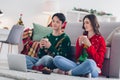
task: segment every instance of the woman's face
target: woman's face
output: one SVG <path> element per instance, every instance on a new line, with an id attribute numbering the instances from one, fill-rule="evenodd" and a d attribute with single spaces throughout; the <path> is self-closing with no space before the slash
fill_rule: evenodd
<path id="1" fill-rule="evenodd" d="M 87 32 L 92 31 L 93 31 L 93 28 L 89 19 L 87 18 L 85 18 L 84 21 L 84 25 L 85 31 L 89 31 Z"/>
<path id="2" fill-rule="evenodd" d="M 61 29 L 62 25 L 62 20 L 61 22 L 57 16 L 54 16 L 52 20 L 52 26 L 53 30 L 57 30 Z"/>

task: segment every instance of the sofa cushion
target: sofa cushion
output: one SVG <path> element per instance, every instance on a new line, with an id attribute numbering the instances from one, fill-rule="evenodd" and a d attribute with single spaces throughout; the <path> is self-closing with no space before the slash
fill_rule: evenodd
<path id="1" fill-rule="evenodd" d="M 100 25 L 100 30 L 99 28 L 100 32 L 105 39 L 106 40 L 109 35 L 113 30 L 119 26 L 120 26 L 120 23 L 118 22 L 109 22 L 111 23 L 107 22 L 101 22 Z"/>
<path id="2" fill-rule="evenodd" d="M 115 33 L 120 33 L 120 27 L 118 27 L 114 29 L 109 35 L 106 40 L 106 44 L 107 46 L 111 46 L 112 39 Z"/>
<path id="3" fill-rule="evenodd" d="M 77 38 L 81 35 L 82 35 L 83 31 L 82 27 L 82 23 L 67 23 L 65 30 L 65 33 L 70 37 L 71 43 L 71 44 L 75 45 L 76 43 Z"/>
<path id="4" fill-rule="evenodd" d="M 106 47 L 105 59 L 110 59 L 110 47 Z"/>
<path id="5" fill-rule="evenodd" d="M 34 26 L 33 33 L 33 39 L 34 41 L 38 41 L 44 37 L 52 32 L 52 28 L 50 27 L 45 27 L 41 25 L 34 23 L 33 24 L 33 28 Z"/>

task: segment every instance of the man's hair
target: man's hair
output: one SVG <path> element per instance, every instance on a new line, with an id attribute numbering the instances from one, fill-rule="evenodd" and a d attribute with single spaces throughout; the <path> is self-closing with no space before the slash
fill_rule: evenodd
<path id="1" fill-rule="evenodd" d="M 58 17 L 61 22 L 62 20 L 62 23 L 64 23 L 66 19 L 63 13 L 56 13 L 52 16 L 52 20 L 56 15 Z"/>

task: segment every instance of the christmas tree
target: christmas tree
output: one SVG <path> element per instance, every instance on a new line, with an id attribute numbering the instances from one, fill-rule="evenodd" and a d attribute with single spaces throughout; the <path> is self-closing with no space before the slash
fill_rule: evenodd
<path id="1" fill-rule="evenodd" d="M 17 23 L 17 24 L 25 26 L 24 25 L 22 19 L 22 14 L 20 14 L 20 17 L 18 22 Z"/>

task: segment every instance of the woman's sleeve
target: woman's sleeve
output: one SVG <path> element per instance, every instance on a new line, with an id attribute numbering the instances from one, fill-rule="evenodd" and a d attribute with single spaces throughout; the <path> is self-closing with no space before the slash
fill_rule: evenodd
<path id="1" fill-rule="evenodd" d="M 102 64 L 104 60 L 104 55 L 106 51 L 106 45 L 103 37 L 99 38 L 99 40 L 100 40 L 98 44 L 100 44 L 97 51 L 96 50 L 94 46 L 92 44 L 91 46 L 87 48 L 87 53 L 88 51 L 89 56 L 95 60 L 96 63 L 97 61 L 97 64 Z"/>
<path id="2" fill-rule="evenodd" d="M 76 44 L 76 50 L 75 55 L 76 61 L 78 59 L 81 54 L 82 47 L 79 45 L 79 39 L 77 39 Z"/>

